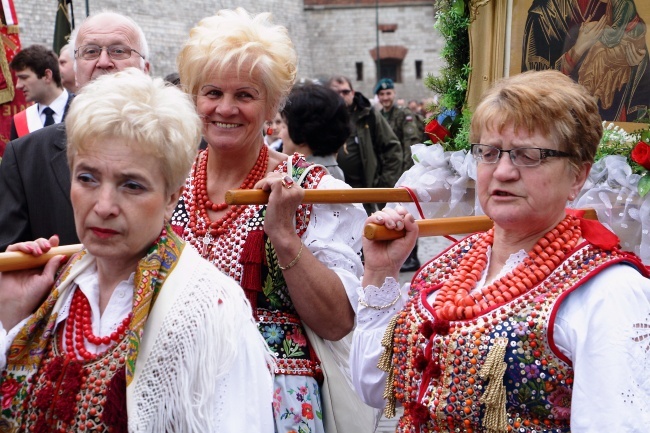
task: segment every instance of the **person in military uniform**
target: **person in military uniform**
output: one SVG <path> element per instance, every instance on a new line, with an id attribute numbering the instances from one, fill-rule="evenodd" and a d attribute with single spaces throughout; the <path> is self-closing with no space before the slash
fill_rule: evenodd
<path id="1" fill-rule="evenodd" d="M 427 125 L 424 107 L 424 103 L 422 101 L 418 102 L 417 100 L 410 100 L 407 107 L 414 115 L 416 124 L 421 126 L 423 128 Z M 427 139 L 425 132 L 424 134 L 424 129 L 422 129 L 422 141 Z"/>
<path id="2" fill-rule="evenodd" d="M 417 143 L 422 143 L 424 140 L 424 124 L 418 120 L 417 116 L 409 109 L 395 104 L 396 96 L 393 79 L 388 78 L 383 78 L 376 85 L 374 91 L 382 107 L 380 111 L 401 143 L 404 157 L 402 170 L 404 171 L 413 166 L 413 162 L 410 147 Z"/>
<path id="3" fill-rule="evenodd" d="M 344 173 L 346 183 L 355 188 L 393 188 L 403 171 L 403 153 L 401 143 L 386 120 L 373 109 L 369 100 L 359 92 L 355 92 L 349 79 L 343 76 L 336 76 L 329 79 L 328 86 L 343 98 L 350 113 L 352 131 L 346 142 L 339 150 L 337 157 L 337 161 Z M 363 204 L 369 215 L 376 210 L 382 208 L 384 204 Z"/>
<path id="4" fill-rule="evenodd" d="M 407 108 L 398 106 L 394 103 L 396 96 L 393 79 L 383 78 L 376 85 L 374 91 L 377 96 L 382 107 L 380 111 L 382 115 L 387 121 L 398 138 L 402 146 L 403 156 L 402 172 L 407 170 L 414 165 L 410 149 L 413 144 L 424 142 L 424 124 L 418 121 L 414 113 Z M 416 243 L 411 253 L 400 270 L 402 272 L 407 272 L 419 269 L 420 263 L 417 255 L 418 247 Z"/>

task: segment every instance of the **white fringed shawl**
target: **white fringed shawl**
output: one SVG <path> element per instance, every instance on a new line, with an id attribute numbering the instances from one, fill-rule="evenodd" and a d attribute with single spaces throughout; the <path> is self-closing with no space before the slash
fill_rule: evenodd
<path id="1" fill-rule="evenodd" d="M 273 364 L 273 359 L 252 318 L 251 308 L 238 285 L 203 259 L 191 248 L 184 248 L 176 267 L 166 280 L 149 316 L 136 362 L 134 381 L 126 388 L 129 432 L 193 432 L 238 431 L 239 423 L 248 431 L 273 431 L 271 407 L 272 399 L 272 381 L 268 366 Z M 246 411 L 255 414 L 254 418 L 242 416 Z M 233 413 L 233 399 L 240 409 Z"/>

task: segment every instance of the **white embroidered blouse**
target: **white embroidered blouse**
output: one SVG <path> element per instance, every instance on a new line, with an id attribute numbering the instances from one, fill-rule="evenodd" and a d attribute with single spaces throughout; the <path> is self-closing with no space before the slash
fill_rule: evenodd
<path id="1" fill-rule="evenodd" d="M 599 432 L 627 432 L 646 433 L 650 424 L 650 282 L 630 266 L 620 264 L 609 267 L 569 294 L 559 307 L 553 330 L 555 346 L 573 362 L 574 380 L 571 407 L 571 432 L 576 433 Z M 380 342 L 390 319 L 402 309 L 408 298 L 408 283 L 402 287 L 392 278 L 387 278 L 382 287 L 369 286 L 358 290 L 360 299 L 369 305 L 387 305 L 401 293 L 400 299 L 393 306 L 380 311 L 359 305 L 350 361 L 353 383 L 358 393 L 367 404 L 381 409 L 384 405 L 383 394 L 386 374 L 376 366 L 383 349 Z M 520 252 L 512 255 L 496 279 L 515 267 L 525 255 Z M 485 285 L 485 273 L 477 285 L 477 290 Z M 435 292 L 427 299 L 431 304 L 435 298 Z"/>

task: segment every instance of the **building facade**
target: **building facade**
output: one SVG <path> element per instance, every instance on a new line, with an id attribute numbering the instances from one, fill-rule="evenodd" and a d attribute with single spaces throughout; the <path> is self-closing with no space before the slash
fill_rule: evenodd
<path id="1" fill-rule="evenodd" d="M 434 27 L 434 9 L 432 1 L 394 0 L 387 1 L 363 0 L 304 0 L 304 15 L 310 35 L 313 71 L 319 76 L 327 77 L 336 74 L 341 74 L 350 78 L 355 89 L 371 98 L 374 87 L 379 78 L 392 78 L 396 84 L 396 92 L 399 98 L 410 99 L 420 99 L 433 96 L 423 83 L 427 74 L 437 74 L 440 67 L 439 53 L 444 42 Z M 377 75 L 377 59 L 382 73 Z"/>
<path id="2" fill-rule="evenodd" d="M 176 70 L 175 61 L 180 47 L 191 29 L 201 18 L 213 14 L 219 9 L 240 6 L 253 13 L 268 11 L 272 13 L 276 22 L 287 27 L 299 55 L 299 77 L 305 79 L 318 78 L 322 80 L 334 74 L 346 75 L 352 80 L 355 88 L 370 97 L 377 79 L 377 58 L 383 75 L 395 79 L 398 96 L 407 99 L 420 99 L 433 96 L 422 82 L 428 73 L 436 74 L 440 66 L 439 54 L 443 40 L 433 28 L 434 20 L 433 1 L 401 0 L 241 0 L 236 4 L 219 0 L 165 0 L 91 0 L 85 1 L 73 1 L 76 26 L 86 17 L 86 3 L 91 14 L 104 10 L 118 11 L 131 17 L 143 28 L 150 46 L 150 59 L 153 76 L 164 76 Z M 56 1 L 18 0 L 14 2 L 19 21 L 22 46 L 41 44 L 52 47 L 56 9 Z"/>

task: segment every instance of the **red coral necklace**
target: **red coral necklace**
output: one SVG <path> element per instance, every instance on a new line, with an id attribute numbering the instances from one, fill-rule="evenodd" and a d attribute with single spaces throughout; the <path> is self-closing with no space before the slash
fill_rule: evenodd
<path id="1" fill-rule="evenodd" d="M 481 237 L 462 258 L 458 266 L 449 279 L 444 282 L 434 301 L 434 308 L 438 317 L 444 320 L 465 320 L 475 318 L 485 311 L 504 304 L 526 292 L 549 275 L 575 247 L 581 236 L 580 220 L 568 215 L 556 227 L 543 236 L 529 253 L 527 258 L 512 271 L 489 285 L 473 292 L 487 265 L 487 249 L 494 241 L 494 228 Z"/>
<path id="2" fill-rule="evenodd" d="M 213 237 L 221 236 L 228 227 L 247 206 L 242 205 L 233 205 L 227 213 L 219 219 L 215 221 L 210 221 L 208 214 L 208 210 L 216 212 L 227 208 L 227 203 L 214 203 L 209 199 L 207 191 L 207 169 L 208 153 L 209 149 L 206 149 L 200 157 L 192 183 L 194 192 L 194 198 L 188 206 L 189 221 L 189 225 L 195 232 L 198 238 L 204 236 L 208 233 Z M 267 171 L 269 158 L 268 149 L 266 145 L 262 145 L 259 155 L 254 165 L 239 188 L 242 189 L 252 189 L 255 184 L 265 176 Z M 202 218 L 206 224 L 205 228 L 199 228 L 198 219 Z"/>
<path id="3" fill-rule="evenodd" d="M 95 345 L 115 343 L 119 342 L 124 336 L 126 331 L 129 327 L 133 313 L 128 314 L 114 332 L 107 336 L 101 337 L 97 336 L 92 332 L 91 313 L 91 308 L 88 300 L 81 290 L 77 288 L 74 293 L 68 317 L 66 321 L 65 334 L 66 350 L 70 358 L 76 358 L 77 354 L 87 361 L 103 356 L 103 354 L 93 354 L 86 349 L 84 339 Z"/>

